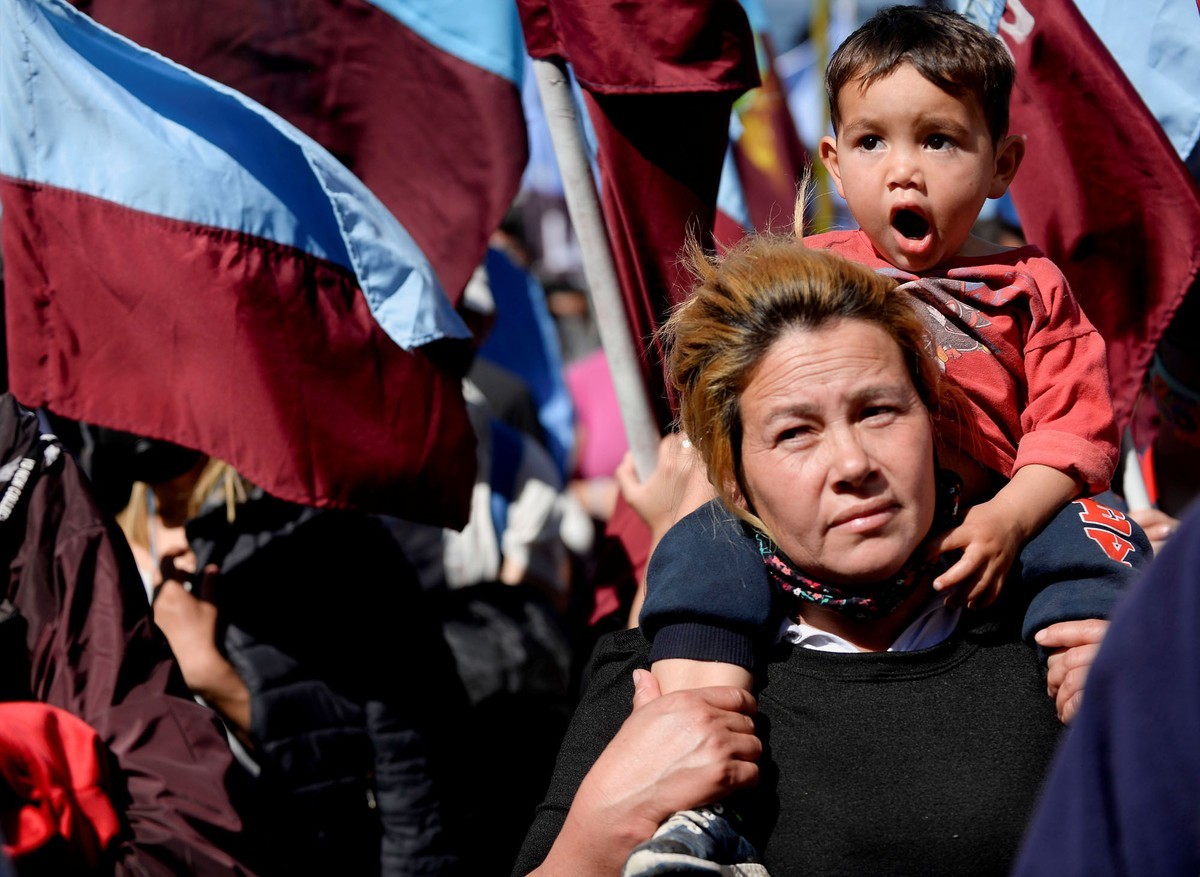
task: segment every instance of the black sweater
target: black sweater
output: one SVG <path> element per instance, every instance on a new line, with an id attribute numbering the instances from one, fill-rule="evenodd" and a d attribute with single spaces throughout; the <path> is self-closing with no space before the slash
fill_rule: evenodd
<path id="1" fill-rule="evenodd" d="M 906 653 L 834 654 L 782 646 L 771 655 L 759 692 L 758 731 L 766 745 L 761 784 L 740 806 L 766 866 L 776 875 L 1007 874 L 1060 730 L 1034 650 L 1020 642 L 1018 631 L 983 623 L 931 649 Z M 543 860 L 559 831 L 579 782 L 627 715 L 632 697 L 632 669 L 647 666 L 647 644 L 637 631 L 618 632 L 600 646 L 590 684 L 567 734 L 546 801 L 540 807 L 513 874 L 526 874 Z"/>

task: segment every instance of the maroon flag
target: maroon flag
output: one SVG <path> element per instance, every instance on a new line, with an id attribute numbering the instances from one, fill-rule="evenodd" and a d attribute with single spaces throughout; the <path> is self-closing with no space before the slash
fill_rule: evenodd
<path id="1" fill-rule="evenodd" d="M 318 506 L 358 506 L 456 527 L 465 523 L 473 482 L 475 441 L 461 396 L 461 372 L 442 367 L 463 353 L 469 332 L 447 300 L 428 261 L 403 226 L 360 181 L 310 138 L 244 96 L 122 39 L 60 0 L 5 0 L 0 42 L 0 186 L 9 376 L 15 398 L 75 419 L 175 442 L 226 460 L 258 485 L 283 499 Z"/>
<path id="2" fill-rule="evenodd" d="M 231 0 L 73 0 L 74 4 L 107 27 L 187 67 L 237 89 L 282 116 L 334 154 L 371 189 L 408 230 L 429 260 L 452 302 L 457 302 L 473 270 L 483 260 L 487 241 L 516 196 L 528 153 L 517 79 L 522 61 L 515 13 L 500 14 L 486 8 L 499 0 L 447 0 L 433 9 L 440 15 L 495 20 L 499 26 L 468 33 L 457 42 L 437 41 L 437 16 L 415 12 L 404 23 L 386 10 L 401 11 L 410 4 L 361 0 L 279 0 L 268 4 Z M 471 59 L 473 49 L 481 57 L 499 60 L 488 69 Z"/>
<path id="3" fill-rule="evenodd" d="M 669 422 L 656 331 L 668 307 L 687 292 L 679 256 L 689 226 L 705 242 L 711 233 L 721 168 L 728 139 L 729 114 L 735 97 L 758 83 L 750 28 L 738 0 L 682 0 L 620 5 L 604 0 L 518 0 L 528 49 L 533 58 L 565 58 L 586 92 L 587 108 L 597 139 L 603 210 L 633 337 L 644 351 L 643 368 L 662 423 Z"/>
<path id="4" fill-rule="evenodd" d="M 1041 246 L 1066 274 L 1078 299 L 1107 342 L 1114 397 L 1119 423 L 1128 423 L 1153 350 L 1196 277 L 1200 261 L 1200 191 L 1161 128 L 1106 49 L 1073 4 L 1049 0 L 1011 0 L 999 30 L 1014 55 L 1018 71 L 1010 131 L 1027 136 L 1027 154 L 1011 190 L 1028 240 Z"/>

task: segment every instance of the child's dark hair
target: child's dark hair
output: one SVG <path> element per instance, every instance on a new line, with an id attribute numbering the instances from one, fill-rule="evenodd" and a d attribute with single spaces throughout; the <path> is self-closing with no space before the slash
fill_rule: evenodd
<path id="1" fill-rule="evenodd" d="M 826 70 L 825 82 L 834 130 L 839 128 L 838 95 L 844 86 L 855 82 L 862 89 L 889 75 L 902 64 L 909 63 L 928 80 L 955 97 L 973 93 L 979 100 L 994 143 L 1007 134 L 1009 118 L 1009 100 L 1015 76 L 1015 67 L 1011 56 L 1002 41 L 958 14 L 945 10 L 913 6 L 894 6 L 879 11 L 854 32 L 834 53 Z"/>

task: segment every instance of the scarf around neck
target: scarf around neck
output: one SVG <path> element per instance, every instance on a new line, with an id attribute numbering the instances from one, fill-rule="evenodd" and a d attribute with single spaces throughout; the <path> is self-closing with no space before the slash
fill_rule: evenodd
<path id="1" fill-rule="evenodd" d="M 808 577 L 797 570 L 794 563 L 762 534 L 756 534 L 760 552 L 769 575 L 782 591 L 804 601 L 831 608 L 853 619 L 877 619 L 889 615 L 911 594 L 919 584 L 932 578 L 936 567 L 941 565 L 939 561 L 920 560 L 917 553 L 894 575 L 877 582 L 855 585 L 849 588 Z"/>

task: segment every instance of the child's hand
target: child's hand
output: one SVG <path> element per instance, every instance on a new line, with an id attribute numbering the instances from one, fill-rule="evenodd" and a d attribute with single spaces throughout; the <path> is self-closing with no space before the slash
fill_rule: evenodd
<path id="1" fill-rule="evenodd" d="M 1005 579 L 1026 537 L 1018 520 L 1010 511 L 1002 498 L 997 497 L 968 510 L 962 524 L 932 541 L 931 556 L 937 556 L 950 551 L 962 550 L 962 557 L 933 581 L 936 591 L 950 591 L 946 598 L 946 606 L 965 605 L 969 608 L 982 608 L 991 604 L 999 594 Z"/>

